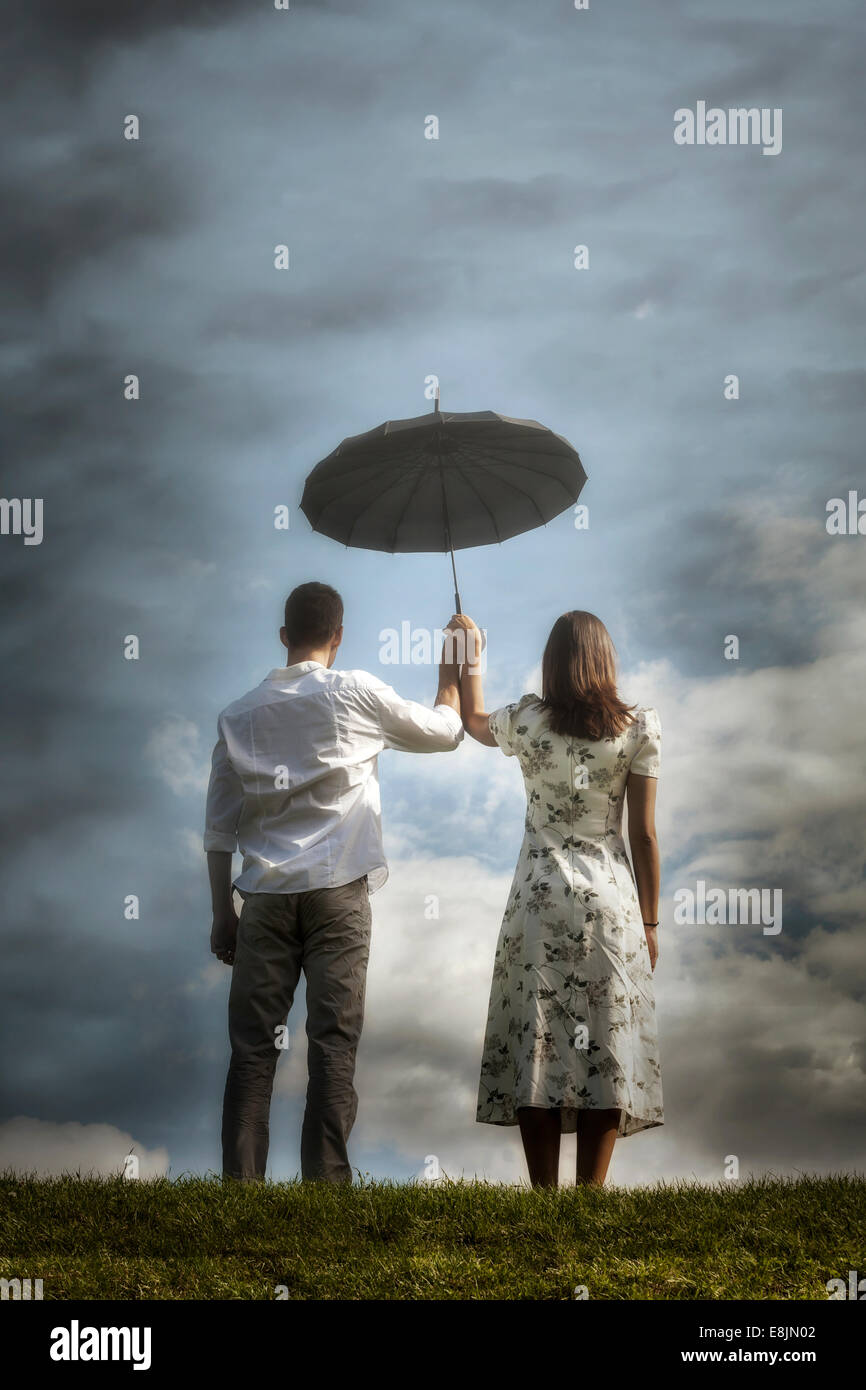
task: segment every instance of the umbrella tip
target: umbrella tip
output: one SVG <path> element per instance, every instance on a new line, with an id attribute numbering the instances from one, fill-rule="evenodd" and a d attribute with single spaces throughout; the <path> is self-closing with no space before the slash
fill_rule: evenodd
<path id="1" fill-rule="evenodd" d="M 435 391 L 433 413 L 436 414 L 440 413 L 440 390 L 437 384 Z"/>

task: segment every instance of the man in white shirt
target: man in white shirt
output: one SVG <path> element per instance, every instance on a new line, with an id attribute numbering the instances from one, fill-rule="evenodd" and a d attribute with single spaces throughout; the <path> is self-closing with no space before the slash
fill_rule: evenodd
<path id="1" fill-rule="evenodd" d="M 392 688 L 367 672 L 332 670 L 342 637 L 343 601 L 331 586 L 308 582 L 288 596 L 281 637 L 289 662 L 220 713 L 208 792 L 205 840 L 213 904 L 212 953 L 234 969 L 229 1004 L 231 1058 L 223 1102 L 223 1175 L 250 1181 L 265 1177 L 271 1095 L 277 1058 L 301 969 L 306 976 L 309 1085 L 301 1142 L 302 1177 L 338 1182 L 352 1181 L 346 1146 L 357 1109 L 354 1075 L 356 1049 L 361 1034 L 371 918 L 368 896 L 388 878 L 382 845 L 377 756 L 386 747 L 417 753 L 455 750 L 462 738 L 457 666 L 442 660 L 435 708 L 401 699 Z M 243 854 L 243 868 L 234 885 L 245 901 L 239 922 L 233 907 L 231 865 L 235 850 Z"/>

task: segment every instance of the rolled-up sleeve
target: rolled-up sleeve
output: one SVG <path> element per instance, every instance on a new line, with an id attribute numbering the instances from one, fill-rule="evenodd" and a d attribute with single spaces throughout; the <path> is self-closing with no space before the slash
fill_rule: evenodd
<path id="1" fill-rule="evenodd" d="M 455 750 L 462 740 L 464 731 L 460 715 L 450 706 L 439 704 L 431 708 L 414 701 L 402 699 L 393 688 L 382 683 L 368 688 L 367 692 L 373 699 L 386 747 L 401 751 L 422 753 Z"/>
<path id="2" fill-rule="evenodd" d="M 238 849 L 237 831 L 243 804 L 243 794 L 242 783 L 230 761 L 221 721 L 218 725 L 218 737 L 213 751 L 211 771 L 207 795 L 205 827 L 203 842 L 205 851 L 219 851 L 233 853 Z"/>

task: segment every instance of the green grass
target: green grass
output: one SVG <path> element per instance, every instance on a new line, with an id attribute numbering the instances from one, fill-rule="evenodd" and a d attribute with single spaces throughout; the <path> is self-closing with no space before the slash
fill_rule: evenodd
<path id="1" fill-rule="evenodd" d="M 547 1192 L 469 1182 L 430 1185 L 371 1183 L 337 1189 L 321 1184 L 224 1185 L 217 1179 L 136 1181 L 66 1177 L 47 1181 L 0 1176 L 0 1277 L 43 1278 L 45 1299 L 274 1299 L 276 1285 L 286 1285 L 290 1299 L 573 1299 L 576 1285 L 585 1285 L 592 1299 L 827 1299 L 826 1281 L 859 1268 L 866 1275 L 866 1177 L 850 1176 L 754 1180 L 710 1186 L 680 1183 L 628 1189 L 569 1189 Z"/>

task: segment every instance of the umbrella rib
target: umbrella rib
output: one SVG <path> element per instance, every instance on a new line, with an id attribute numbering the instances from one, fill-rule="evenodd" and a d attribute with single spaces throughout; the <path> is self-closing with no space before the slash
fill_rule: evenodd
<path id="1" fill-rule="evenodd" d="M 424 469 L 420 468 L 410 493 L 393 529 L 391 540 L 391 552 L 395 554 L 396 538 L 412 500 L 426 474 Z"/>
<path id="2" fill-rule="evenodd" d="M 534 466 L 531 471 L 543 477 L 556 482 L 568 492 L 570 500 L 574 500 L 571 496 L 571 490 L 565 482 L 555 474 L 549 473 Z M 486 457 L 499 464 L 509 467 L 521 467 L 521 465 L 508 459 L 502 457 L 497 454 L 488 453 L 481 455 L 480 460 L 483 463 Z M 579 456 L 575 452 L 575 456 L 580 464 Z M 471 448 L 471 446 L 461 446 L 466 449 Z M 516 488 L 516 484 L 511 483 L 510 485 Z M 507 478 L 500 481 L 508 482 Z M 563 457 L 564 461 L 568 462 L 567 458 Z M 466 457 L 471 457 L 468 453 Z M 517 491 L 522 491 L 518 487 Z"/>
<path id="3" fill-rule="evenodd" d="M 377 478 L 393 470 L 394 464 L 388 464 L 378 469 L 377 473 L 372 476 L 368 475 L 353 485 L 345 486 L 346 480 L 346 475 L 339 475 L 334 479 L 326 479 L 327 483 L 334 482 L 340 486 L 336 497 L 347 497 L 361 488 L 368 486 L 371 481 L 375 482 Z M 323 508 L 331 504 L 337 498 L 328 496 L 327 502 L 323 503 Z M 397 480 L 391 486 L 396 485 Z"/>
<path id="4" fill-rule="evenodd" d="M 544 430 L 540 434 L 527 432 L 516 439 L 500 438 L 496 443 L 489 446 L 491 456 L 494 456 L 494 447 L 519 456 L 531 452 L 552 457 L 566 458 L 577 453 L 573 447 L 550 431 Z M 506 463 L 506 457 L 500 460 Z M 527 443 L 531 446 L 527 450 Z"/>
<path id="5" fill-rule="evenodd" d="M 501 543 L 501 538 L 495 516 L 492 510 L 476 486 L 458 465 L 458 471 L 462 479 L 471 489 L 488 514 L 496 536 L 497 542 Z"/>
<path id="6" fill-rule="evenodd" d="M 356 514 L 349 529 L 345 543 L 347 547 L 351 545 L 353 536 L 358 523 L 362 517 L 364 517 L 369 510 L 381 502 L 385 495 L 398 483 L 395 483 L 385 489 L 375 497 Z"/>
<path id="7" fill-rule="evenodd" d="M 398 488 L 403 481 L 403 477 L 399 477 L 385 488 L 365 507 L 357 515 L 349 529 L 349 536 L 346 540 L 346 545 L 352 545 L 352 538 L 357 524 L 360 520 L 376 503 L 381 501 L 394 488 Z M 418 463 L 423 464 L 424 456 L 426 451 L 422 442 L 418 442 L 417 448 L 410 453 L 408 451 L 406 457 L 402 461 L 402 467 L 407 468 L 416 467 Z M 419 484 L 423 480 L 425 473 L 424 467 L 420 467 L 416 480 L 411 491 L 409 500 L 407 500 L 406 506 L 409 506 L 409 502 L 416 492 Z M 392 469 L 396 465 L 392 463 L 387 466 Z M 406 514 L 406 507 L 403 507 L 403 514 Z M 400 516 L 400 522 L 404 518 Z M 394 552 L 392 547 L 392 556 Z M 381 471 L 389 471 L 385 469 Z"/>
<path id="8" fill-rule="evenodd" d="M 331 496 L 323 502 L 316 513 L 315 529 L 329 506 L 334 502 L 350 497 L 360 489 L 369 486 L 370 482 L 392 470 L 394 465 L 390 464 L 378 470 L 372 479 L 368 476 L 353 486 L 341 487 L 336 496 Z M 350 537 L 357 521 L 369 508 L 379 501 L 394 487 L 398 486 L 404 479 L 396 478 L 393 482 L 384 488 L 382 492 L 378 493 L 354 520 L 350 529 Z M 406 467 L 412 466 L 418 458 L 407 461 Z M 337 478 L 337 483 L 343 483 L 343 479 Z M 347 546 L 351 541 L 346 541 Z"/>
<path id="9" fill-rule="evenodd" d="M 498 480 L 511 487 L 530 501 L 537 513 L 541 524 L 546 525 L 546 520 L 533 496 L 509 480 L 500 478 Z M 505 462 L 501 460 L 496 460 L 499 462 Z"/>

